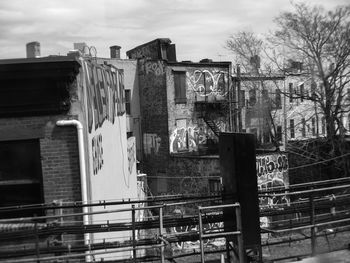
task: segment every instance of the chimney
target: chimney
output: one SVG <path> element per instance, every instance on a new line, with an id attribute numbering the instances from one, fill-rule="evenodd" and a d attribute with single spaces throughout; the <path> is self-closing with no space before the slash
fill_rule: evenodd
<path id="1" fill-rule="evenodd" d="M 120 51 L 121 47 L 117 45 L 113 45 L 115 46 L 111 46 L 110 49 L 110 57 L 114 59 L 120 59 Z"/>
<path id="2" fill-rule="evenodd" d="M 30 42 L 26 44 L 26 52 L 27 58 L 39 58 L 40 56 L 40 43 L 36 41 L 32 42 Z"/>

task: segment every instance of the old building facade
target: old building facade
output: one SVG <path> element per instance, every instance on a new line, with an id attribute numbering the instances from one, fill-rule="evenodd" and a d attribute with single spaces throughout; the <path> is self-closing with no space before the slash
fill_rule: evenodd
<path id="1" fill-rule="evenodd" d="M 143 136 L 143 169 L 147 173 L 152 191 L 157 194 L 184 191 L 183 184 L 188 184 L 187 180 L 199 180 L 194 185 L 202 185 L 208 188 L 208 176 L 219 176 L 219 167 L 217 147 L 219 131 L 230 131 L 229 104 L 229 97 L 231 62 L 213 62 L 209 60 L 203 60 L 197 64 L 189 61 L 177 62 L 175 48 L 169 39 L 157 39 L 126 52 L 129 58 L 138 59 L 141 116 L 142 116 L 141 124 Z"/>

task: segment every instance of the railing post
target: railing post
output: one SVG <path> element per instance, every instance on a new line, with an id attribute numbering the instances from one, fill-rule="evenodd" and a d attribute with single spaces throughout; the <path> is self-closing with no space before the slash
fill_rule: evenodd
<path id="1" fill-rule="evenodd" d="M 203 229 L 202 216 L 201 207 L 198 207 L 199 211 L 198 217 L 199 221 L 199 236 L 200 242 L 201 258 L 201 263 L 204 263 L 205 261 L 204 248 L 203 237 L 202 239 Z"/>
<path id="2" fill-rule="evenodd" d="M 316 253 L 316 238 L 315 223 L 315 205 L 313 195 L 313 193 L 311 193 L 309 198 L 310 202 L 310 213 L 311 235 L 311 250 L 313 257 Z"/>
<path id="3" fill-rule="evenodd" d="M 39 263 L 40 263 L 40 254 L 39 243 L 38 228 L 37 222 L 36 219 L 34 224 L 35 232 L 35 243 L 36 255 L 37 259 L 36 262 Z"/>
<path id="4" fill-rule="evenodd" d="M 159 219 L 160 227 L 159 232 L 161 238 L 163 234 L 163 207 L 160 207 L 159 210 Z M 164 243 L 163 239 L 161 239 L 162 241 L 161 240 L 162 245 L 160 250 L 161 254 L 161 263 L 165 263 L 164 248 Z"/>
<path id="5" fill-rule="evenodd" d="M 133 254 L 133 261 L 136 262 L 137 262 L 136 246 L 136 242 L 135 227 L 135 205 L 132 205 L 132 238 Z"/>
<path id="6" fill-rule="evenodd" d="M 236 217 L 237 231 L 241 232 L 239 233 L 241 234 L 237 235 L 237 239 L 239 252 L 239 261 L 240 263 L 244 263 L 246 262 L 245 257 L 244 247 L 243 238 L 243 233 L 241 217 L 241 209 L 240 205 L 239 205 L 235 207 Z"/>

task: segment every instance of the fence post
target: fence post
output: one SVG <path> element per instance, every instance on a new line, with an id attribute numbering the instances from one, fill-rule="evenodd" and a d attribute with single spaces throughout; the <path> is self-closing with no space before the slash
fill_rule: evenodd
<path id="1" fill-rule="evenodd" d="M 135 205 L 132 205 L 132 238 L 133 254 L 133 261 L 136 262 L 137 262 L 136 247 L 136 242 L 135 238 L 136 240 L 135 229 Z"/>
<path id="2" fill-rule="evenodd" d="M 315 223 L 315 206 L 314 202 L 313 193 L 311 193 L 309 198 L 310 202 L 310 215 L 311 233 L 311 248 L 312 256 L 314 256 L 316 252 L 315 250 L 316 246 L 316 239 Z M 313 189 L 312 187 L 311 189 Z"/>
<path id="3" fill-rule="evenodd" d="M 244 247 L 243 238 L 243 233 L 241 217 L 241 208 L 239 204 L 235 207 L 237 227 L 237 231 L 241 232 L 239 233 L 241 234 L 237 235 L 237 239 L 239 252 L 239 261 L 240 263 L 244 263 L 246 262 L 245 257 Z"/>
<path id="4" fill-rule="evenodd" d="M 163 234 L 163 207 L 160 207 L 159 210 L 159 219 L 160 227 L 159 232 L 161 238 Z M 163 239 L 161 239 L 162 241 L 161 240 L 162 245 L 160 250 L 161 254 L 161 263 L 165 263 L 164 248 L 164 243 Z"/>
<path id="5" fill-rule="evenodd" d="M 201 263 L 204 263 L 205 262 L 204 247 L 202 235 L 203 230 L 202 215 L 201 208 L 199 205 L 198 210 L 199 208 L 199 213 L 198 217 L 199 221 L 199 236 L 200 242 L 201 258 Z"/>
<path id="6" fill-rule="evenodd" d="M 35 231 L 34 229 L 35 233 L 35 243 L 36 255 L 37 259 L 36 262 L 39 263 L 40 261 L 40 254 L 39 243 L 38 228 L 37 222 L 36 219 L 34 225 Z"/>

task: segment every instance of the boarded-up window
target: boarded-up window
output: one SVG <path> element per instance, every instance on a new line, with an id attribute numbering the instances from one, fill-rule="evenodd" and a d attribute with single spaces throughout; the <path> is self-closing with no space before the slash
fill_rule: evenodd
<path id="1" fill-rule="evenodd" d="M 182 104 L 186 103 L 186 72 L 182 71 L 173 71 L 174 77 L 175 95 L 175 103 L 178 104 Z"/>

